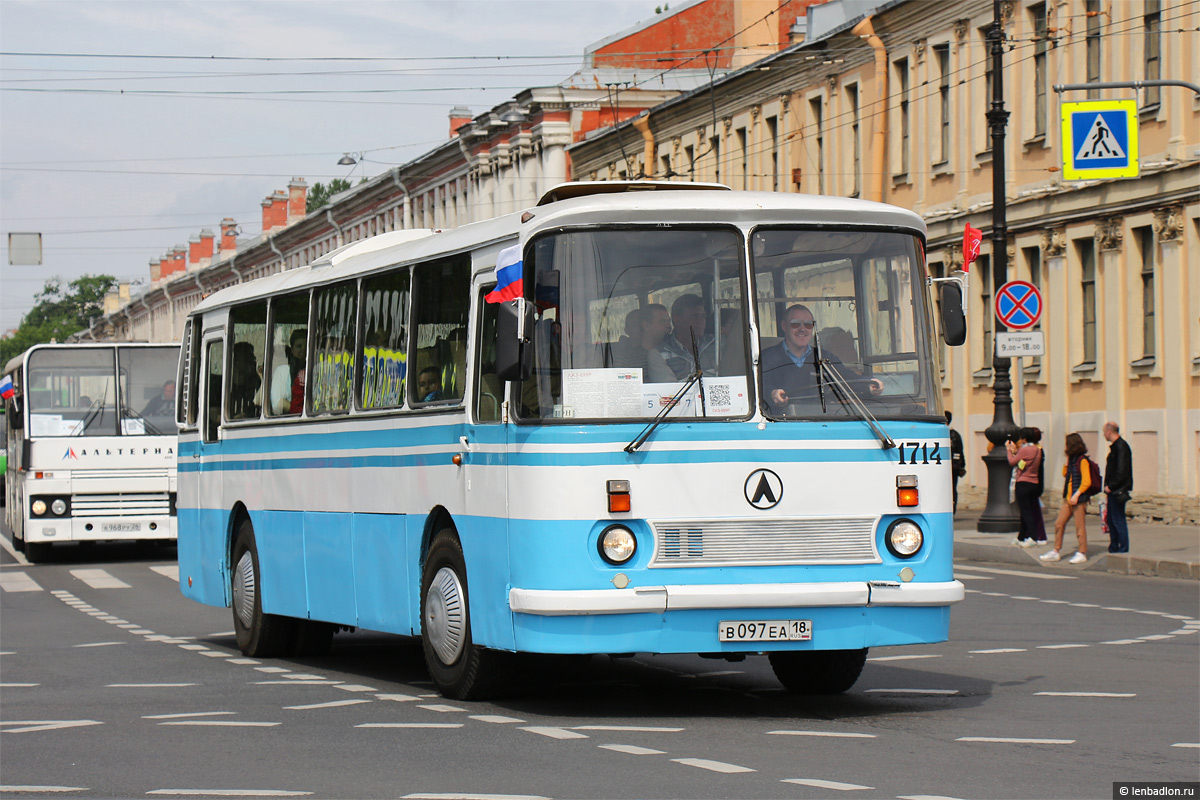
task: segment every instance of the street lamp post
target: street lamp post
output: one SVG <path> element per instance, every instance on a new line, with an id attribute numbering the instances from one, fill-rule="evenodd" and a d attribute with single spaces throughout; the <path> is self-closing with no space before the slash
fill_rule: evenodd
<path id="1" fill-rule="evenodd" d="M 1009 533 L 1019 531 L 1019 519 L 1015 506 L 1009 499 L 1009 486 L 1012 467 L 1008 464 L 1005 443 L 1016 427 L 1013 419 L 1010 374 L 1010 359 L 996 356 L 993 340 L 994 414 L 992 423 L 984 433 L 993 448 L 983 457 L 988 473 L 987 504 L 978 522 L 980 532 Z M 993 89 L 991 106 L 986 115 L 991 136 L 993 191 L 992 253 L 993 297 L 998 296 L 1000 287 L 1007 283 L 1007 247 L 1005 141 L 1008 112 L 1004 109 L 1003 90 L 1003 40 L 1001 0 L 994 0 L 994 21 L 988 35 L 993 66 Z M 1003 332 L 1005 327 L 993 309 L 983 309 L 984 314 L 993 314 L 995 335 Z"/>

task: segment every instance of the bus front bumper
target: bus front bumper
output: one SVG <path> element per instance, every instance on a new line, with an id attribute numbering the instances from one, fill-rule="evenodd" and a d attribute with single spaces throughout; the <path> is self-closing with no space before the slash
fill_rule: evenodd
<path id="1" fill-rule="evenodd" d="M 657 614 L 675 611 L 788 608 L 873 607 L 926 607 L 947 606 L 964 600 L 964 585 L 956 580 L 934 583 L 852 582 L 718 585 L 672 585 L 603 590 L 545 590 L 512 588 L 509 592 L 509 606 L 514 613 L 540 616 L 577 616 L 650 613 Z"/>

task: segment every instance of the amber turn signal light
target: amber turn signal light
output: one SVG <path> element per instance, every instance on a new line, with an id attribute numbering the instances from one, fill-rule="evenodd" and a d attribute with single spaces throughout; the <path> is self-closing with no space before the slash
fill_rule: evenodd
<path id="1" fill-rule="evenodd" d="M 608 480 L 607 485 L 608 511 L 611 513 L 631 511 L 631 504 L 630 485 L 628 480 Z"/>

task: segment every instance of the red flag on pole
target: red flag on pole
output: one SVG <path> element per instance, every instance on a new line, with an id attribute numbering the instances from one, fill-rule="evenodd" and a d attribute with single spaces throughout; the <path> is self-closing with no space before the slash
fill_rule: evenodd
<path id="1" fill-rule="evenodd" d="M 963 273 L 969 272 L 972 263 L 979 255 L 982 237 L 982 231 L 971 227 L 968 222 L 964 231 L 963 244 Z"/>

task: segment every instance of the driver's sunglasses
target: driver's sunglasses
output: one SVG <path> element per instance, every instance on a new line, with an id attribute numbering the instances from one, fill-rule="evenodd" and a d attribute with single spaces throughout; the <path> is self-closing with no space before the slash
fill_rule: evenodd
<path id="1" fill-rule="evenodd" d="M 815 321 L 793 321 L 788 323 L 792 329 L 798 329 L 802 328 L 810 330 L 815 329 Z"/>

